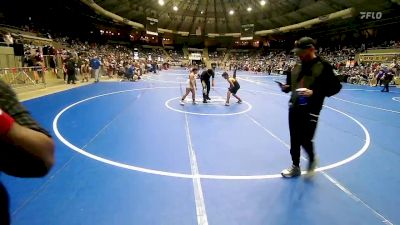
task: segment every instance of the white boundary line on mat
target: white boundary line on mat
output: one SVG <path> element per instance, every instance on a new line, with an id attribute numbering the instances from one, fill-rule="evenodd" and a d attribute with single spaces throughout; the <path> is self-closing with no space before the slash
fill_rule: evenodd
<path id="1" fill-rule="evenodd" d="M 208 220 L 205 206 L 203 190 L 202 189 L 201 180 L 199 175 L 199 171 L 195 152 L 193 148 L 189 125 L 188 118 L 187 114 L 185 114 L 185 128 L 188 146 L 188 151 L 190 160 L 191 170 L 193 178 L 192 179 L 193 183 L 195 200 L 196 210 L 198 225 L 208 225 Z"/>
<path id="2" fill-rule="evenodd" d="M 370 135 L 367 129 L 363 124 L 353 117 L 337 109 L 324 105 L 324 107 L 330 109 L 348 117 L 358 124 L 363 130 L 366 136 L 365 144 L 360 151 L 348 158 L 334 164 L 323 167 L 317 168 L 316 171 L 318 171 L 333 184 L 342 191 L 349 197 L 356 202 L 360 203 L 369 210 L 382 221 L 385 225 L 395 225 L 381 214 L 370 206 L 365 202 L 358 197 L 338 181 L 324 171 L 330 169 L 331 169 L 345 164 L 354 160 L 359 157 L 368 150 L 369 145 L 371 141 Z M 283 144 L 286 148 L 290 149 L 290 145 L 278 137 L 273 133 L 263 126 L 257 121 L 253 118 L 247 114 L 246 114 L 250 120 L 251 120 L 257 125 L 278 141 Z M 307 159 L 302 156 L 301 158 L 307 161 Z M 302 171 L 303 175 L 306 172 Z M 285 95 L 279 94 L 283 96 Z"/>
<path id="3" fill-rule="evenodd" d="M 382 108 L 369 105 L 359 103 L 351 101 L 336 97 L 331 97 L 334 99 L 345 102 L 361 106 L 375 109 L 384 111 L 393 113 L 400 114 L 400 111 L 398 111 Z"/>
<path id="4" fill-rule="evenodd" d="M 252 105 L 249 103 L 245 101 L 243 101 L 243 104 L 245 104 L 248 106 L 247 109 L 244 110 L 239 112 L 233 113 L 199 113 L 187 111 L 181 110 L 174 108 L 171 106 L 170 105 L 171 102 L 177 99 L 180 99 L 180 97 L 176 97 L 168 100 L 165 102 L 165 106 L 169 109 L 176 112 L 188 114 L 194 115 L 205 116 L 231 116 L 243 114 L 248 112 L 252 109 Z M 189 102 L 188 104 L 190 104 Z"/>
<path id="5" fill-rule="evenodd" d="M 400 102 L 400 97 L 393 97 L 392 100 L 399 102 Z"/>
<path id="6" fill-rule="evenodd" d="M 58 122 L 63 114 L 70 109 L 80 104 L 97 98 L 126 92 L 130 92 L 143 90 L 160 89 L 177 89 L 180 87 L 153 87 L 151 88 L 143 88 L 126 90 L 108 93 L 95 96 L 81 100 L 66 107 L 59 112 L 56 116 L 53 121 L 53 129 L 55 134 L 60 141 L 73 150 L 92 159 L 111 165 L 129 170 L 147 173 L 157 175 L 174 177 L 181 178 L 193 179 L 194 176 L 192 174 L 169 172 L 135 166 L 122 163 L 111 160 L 95 155 L 84 150 L 76 146 L 63 137 L 59 130 L 58 126 Z M 351 156 L 343 160 L 333 164 L 323 167 L 317 169 L 320 171 L 335 168 L 343 165 L 350 162 L 355 159 L 362 155 L 368 148 L 370 143 L 370 136 L 367 129 L 358 121 L 354 118 L 347 114 L 338 110 L 336 111 L 339 112 L 357 123 L 362 129 L 364 133 L 365 137 L 365 142 L 362 148 L 355 153 Z M 282 176 L 279 174 L 255 175 L 242 175 L 238 176 L 232 175 L 219 175 L 199 174 L 199 177 L 203 179 L 232 180 L 255 180 L 266 179 L 279 178 Z"/>

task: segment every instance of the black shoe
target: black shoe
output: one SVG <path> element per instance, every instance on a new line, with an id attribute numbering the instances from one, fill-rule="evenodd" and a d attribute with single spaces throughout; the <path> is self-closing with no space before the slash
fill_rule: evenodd
<path id="1" fill-rule="evenodd" d="M 211 100 L 211 98 L 207 96 L 207 100 Z"/>
<path id="2" fill-rule="evenodd" d="M 205 100 L 203 100 L 203 103 L 209 103 Z"/>

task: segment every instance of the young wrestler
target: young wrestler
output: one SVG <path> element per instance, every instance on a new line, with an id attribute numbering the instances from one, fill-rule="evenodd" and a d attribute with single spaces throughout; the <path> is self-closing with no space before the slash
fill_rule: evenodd
<path id="1" fill-rule="evenodd" d="M 196 78 L 198 70 L 197 68 L 193 68 L 191 71 L 191 72 L 187 81 L 186 92 L 182 98 L 180 104 L 183 105 L 185 104 L 184 101 L 187 96 L 191 91 L 192 95 L 193 104 L 196 104 L 195 99 L 195 91 L 197 87 L 196 82 Z"/>
<path id="2" fill-rule="evenodd" d="M 224 72 L 222 75 L 228 82 L 230 84 L 230 88 L 229 86 L 227 94 L 227 99 L 225 105 L 228 106 L 229 106 L 230 95 L 232 94 L 238 101 L 237 103 L 242 103 L 242 101 L 240 97 L 236 95 L 238 90 L 240 89 L 240 86 L 238 82 L 235 78 L 230 78 L 228 74 L 229 73 Z"/>

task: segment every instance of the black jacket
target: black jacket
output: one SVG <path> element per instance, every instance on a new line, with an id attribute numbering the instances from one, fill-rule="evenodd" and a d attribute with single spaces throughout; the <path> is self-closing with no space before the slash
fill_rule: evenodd
<path id="1" fill-rule="evenodd" d="M 201 81 L 204 81 L 209 82 L 211 77 L 212 78 L 214 79 L 215 75 L 214 72 L 210 73 L 208 72 L 210 71 L 206 70 L 202 72 L 200 76 Z"/>
<path id="2" fill-rule="evenodd" d="M 332 65 L 327 61 L 319 57 L 317 57 L 310 62 L 304 63 L 297 63 L 292 70 L 287 76 L 287 83 L 290 87 L 283 91 L 287 93 L 291 91 L 290 107 L 308 107 L 309 111 L 315 114 L 319 114 L 323 104 L 325 97 L 329 97 L 335 95 L 341 90 L 342 86 L 339 80 L 334 73 Z M 307 106 L 299 106 L 298 101 L 298 97 L 296 90 L 296 89 L 300 88 L 307 88 L 313 90 L 313 94 L 310 98 L 309 96 Z"/>
<path id="3" fill-rule="evenodd" d="M 67 74 L 70 75 L 74 75 L 75 73 L 75 62 L 72 60 L 68 60 L 66 64 Z"/>

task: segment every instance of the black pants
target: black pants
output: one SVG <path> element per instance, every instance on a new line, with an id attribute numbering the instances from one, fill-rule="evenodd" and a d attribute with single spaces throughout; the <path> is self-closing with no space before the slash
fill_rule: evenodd
<path id="1" fill-rule="evenodd" d="M 293 165 L 299 166 L 300 162 L 300 156 L 301 148 L 302 146 L 308 155 L 308 159 L 309 159 L 311 163 L 314 159 L 314 145 L 313 140 L 318 121 L 318 115 L 310 114 L 306 107 L 300 106 L 299 107 L 289 108 L 289 118 L 290 138 L 291 146 L 290 151 L 293 163 Z"/>
<path id="2" fill-rule="evenodd" d="M 202 81 L 203 93 L 203 101 L 205 101 L 209 98 L 210 88 L 211 90 L 211 85 L 210 80 L 206 81 L 208 80 L 202 80 L 201 83 Z M 203 91 L 206 90 L 206 93 Z"/>
<path id="3" fill-rule="evenodd" d="M 72 83 L 75 83 L 76 77 L 75 79 L 75 74 L 68 74 L 68 79 L 67 83 L 70 84 L 72 80 Z"/>
<path id="4" fill-rule="evenodd" d="M 384 82 L 384 87 L 382 91 L 383 92 L 389 92 L 389 85 L 390 81 L 384 81 L 383 84 Z"/>

